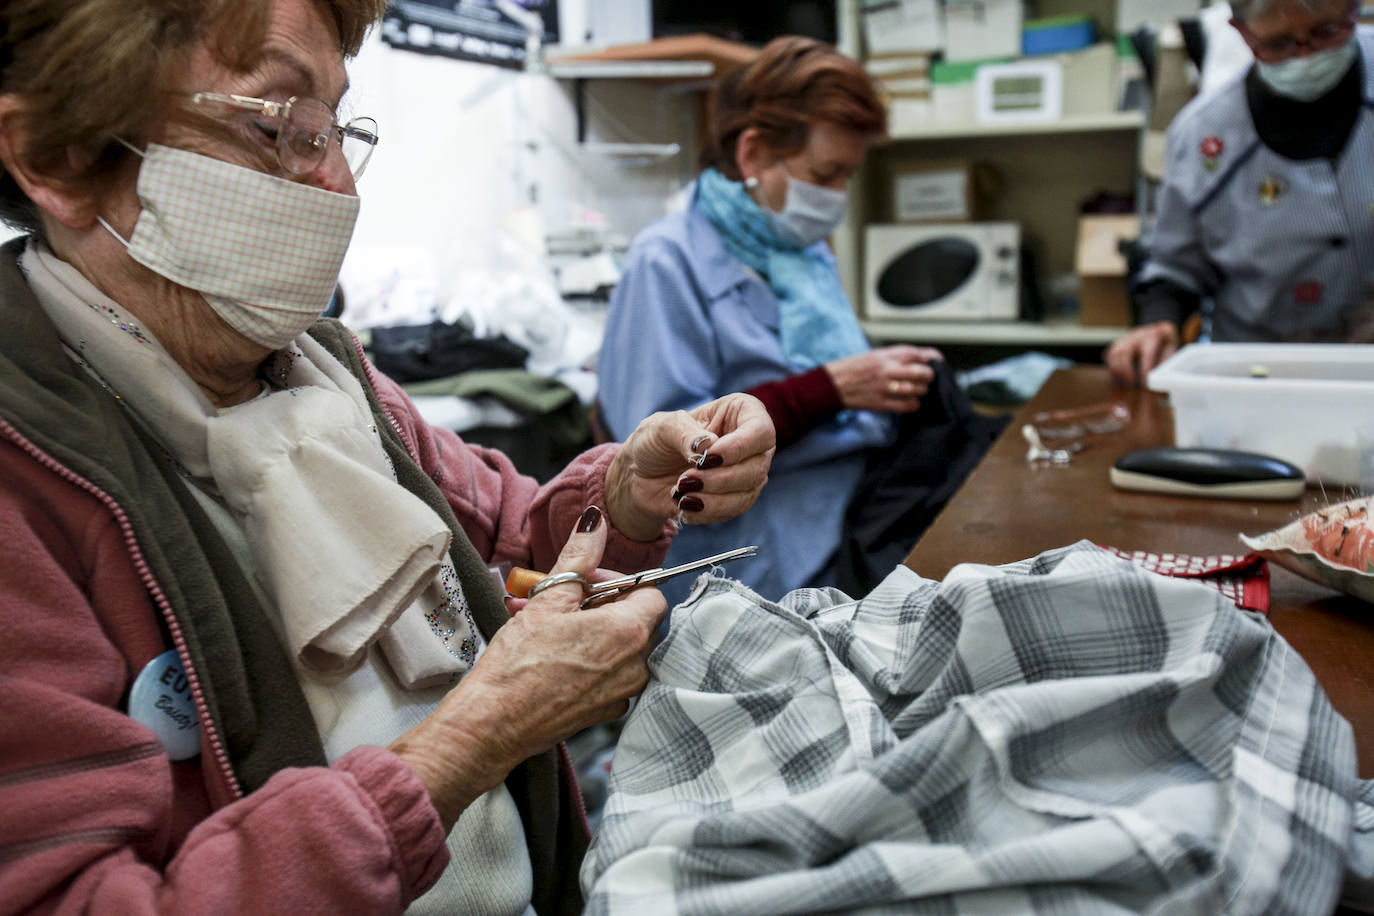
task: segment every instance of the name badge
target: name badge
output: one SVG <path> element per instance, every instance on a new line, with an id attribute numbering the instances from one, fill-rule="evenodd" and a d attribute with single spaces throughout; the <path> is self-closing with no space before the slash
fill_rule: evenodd
<path id="1" fill-rule="evenodd" d="M 129 702 L 129 715 L 154 733 L 170 758 L 175 761 L 188 759 L 201 753 L 201 730 L 188 679 L 176 649 L 171 649 L 151 660 L 136 678 L 131 690 Z"/>

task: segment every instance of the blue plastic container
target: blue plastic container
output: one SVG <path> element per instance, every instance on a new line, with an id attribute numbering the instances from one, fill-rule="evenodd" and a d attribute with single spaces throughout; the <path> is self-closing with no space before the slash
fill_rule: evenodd
<path id="1" fill-rule="evenodd" d="M 1094 42 L 1095 32 L 1093 21 L 1090 16 L 1067 16 L 1027 21 L 1023 28 L 1023 41 L 1022 52 L 1025 57 L 1060 53 L 1078 50 L 1091 46 Z"/>

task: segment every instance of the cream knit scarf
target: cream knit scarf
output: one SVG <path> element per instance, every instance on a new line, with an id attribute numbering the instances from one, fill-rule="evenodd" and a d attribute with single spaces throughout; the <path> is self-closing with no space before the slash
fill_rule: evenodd
<path id="1" fill-rule="evenodd" d="M 19 262 L 43 308 L 76 358 L 132 410 L 186 472 L 217 493 L 242 525 L 260 584 L 276 605 L 290 651 L 304 669 L 325 679 L 347 675 L 361 664 L 369 647 L 377 640 L 401 683 L 412 689 L 451 682 L 469 668 L 479 648 L 476 628 L 447 554 L 451 532 L 421 500 L 397 484 L 358 380 L 306 334 L 268 361 L 270 379 L 283 387 L 231 408 L 217 409 L 141 323 L 43 245 L 31 239 Z"/>

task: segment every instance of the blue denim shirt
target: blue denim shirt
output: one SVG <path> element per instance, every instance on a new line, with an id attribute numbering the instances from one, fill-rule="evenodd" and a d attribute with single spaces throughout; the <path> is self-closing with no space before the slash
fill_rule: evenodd
<path id="1" fill-rule="evenodd" d="M 623 278 L 613 294 L 599 366 L 601 414 L 611 434 L 622 439 L 654 411 L 692 408 L 715 398 L 794 374 L 780 348 L 778 301 L 765 280 L 730 254 L 707 219 L 693 207 L 655 223 L 642 232 L 628 253 Z M 864 411 L 848 411 L 844 419 L 833 418 L 775 456 L 768 482 L 753 509 L 736 519 L 709 526 L 688 526 L 675 538 L 665 563 L 676 564 L 739 546 L 760 545 L 759 557 L 732 563 L 725 570 L 771 601 L 798 587 L 829 584 L 819 576 L 839 544 L 845 511 L 863 470 L 865 450 L 890 442 L 894 431 L 889 417 Z M 692 583 L 678 578 L 662 589 L 672 604 L 684 598 Z"/>

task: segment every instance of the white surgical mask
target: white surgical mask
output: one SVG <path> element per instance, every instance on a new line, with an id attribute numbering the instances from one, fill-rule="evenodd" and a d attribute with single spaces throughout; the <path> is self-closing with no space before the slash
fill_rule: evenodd
<path id="1" fill-rule="evenodd" d="M 1342 46 L 1274 63 L 1257 62 L 1258 76 L 1276 94 L 1302 102 L 1310 102 L 1320 97 L 1337 85 L 1353 64 L 1359 51 L 1353 37 Z"/>
<path id="2" fill-rule="evenodd" d="M 149 143 L 137 179 L 136 192 L 142 207 L 130 239 L 124 241 L 102 217 L 100 223 L 125 245 L 134 260 L 175 283 L 200 292 L 218 316 L 246 338 L 276 351 L 304 332 L 329 305 L 360 207 L 359 198 L 288 180 L 184 150 Z"/>
<path id="3" fill-rule="evenodd" d="M 800 248 L 808 247 L 829 236 L 845 214 L 848 196 L 846 191 L 832 189 L 793 178 L 789 175 L 783 210 L 777 213 L 767 206 L 762 208 L 774 230 L 784 241 Z"/>

